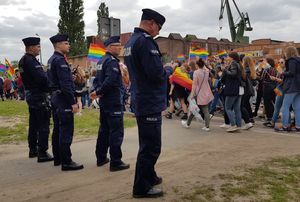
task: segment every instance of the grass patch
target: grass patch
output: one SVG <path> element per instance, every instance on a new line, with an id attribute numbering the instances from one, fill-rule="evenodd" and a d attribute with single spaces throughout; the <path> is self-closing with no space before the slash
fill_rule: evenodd
<path id="1" fill-rule="evenodd" d="M 287 158 L 284 157 L 276 158 L 263 162 L 261 165 L 254 168 L 246 168 L 235 170 L 233 174 L 219 174 L 218 176 L 214 176 L 214 184 L 197 186 L 199 185 L 194 185 L 191 192 L 187 193 L 182 196 L 182 201 L 224 201 L 252 201 L 275 202 L 299 201 L 300 197 L 300 156 L 295 156 Z"/>
<path id="2" fill-rule="evenodd" d="M 0 102 L 0 143 L 13 143 L 23 141 L 27 141 L 28 123 L 28 115 L 29 117 L 28 108 L 26 102 L 22 101 L 8 101 Z M 75 115 L 74 130 L 75 137 L 82 137 L 95 136 L 98 134 L 99 122 L 99 110 L 93 109 L 84 109 L 82 115 L 83 116 L 79 116 Z M 124 128 L 132 127 L 136 125 L 135 119 L 128 115 L 124 115 Z M 53 123 L 51 118 L 51 123 L 50 127 L 52 132 Z"/>

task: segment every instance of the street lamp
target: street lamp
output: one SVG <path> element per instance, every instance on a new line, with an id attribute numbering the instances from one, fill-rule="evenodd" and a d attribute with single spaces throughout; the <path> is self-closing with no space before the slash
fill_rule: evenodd
<path id="1" fill-rule="evenodd" d="M 42 60 L 42 50 L 40 47 L 40 61 L 41 65 L 43 65 Z M 39 37 L 40 39 L 40 36 L 36 33 L 35 35 Z M 39 46 L 41 47 L 41 45 Z"/>

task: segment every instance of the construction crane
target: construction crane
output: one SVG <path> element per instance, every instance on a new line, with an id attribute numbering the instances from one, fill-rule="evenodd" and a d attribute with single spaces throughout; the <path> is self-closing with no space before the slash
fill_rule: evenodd
<path id="1" fill-rule="evenodd" d="M 219 19 L 220 23 L 223 18 L 223 15 L 225 7 L 226 6 L 227 13 L 230 30 L 232 41 L 232 42 L 243 43 L 249 43 L 249 38 L 248 36 L 244 36 L 244 31 L 252 31 L 253 29 L 251 26 L 249 17 L 247 12 L 245 13 L 240 12 L 240 11 L 235 1 L 236 0 L 232 0 L 239 15 L 239 18 L 235 21 L 238 21 L 238 23 L 235 23 L 233 19 L 233 17 L 230 6 L 229 1 L 230 0 L 221 0 L 221 6 Z M 222 27 L 220 24 L 220 29 L 221 31 Z"/>

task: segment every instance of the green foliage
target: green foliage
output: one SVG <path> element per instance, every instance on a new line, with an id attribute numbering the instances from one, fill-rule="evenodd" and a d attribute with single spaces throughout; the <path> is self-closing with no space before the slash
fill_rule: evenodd
<path id="1" fill-rule="evenodd" d="M 27 140 L 28 122 L 28 108 L 26 102 L 22 101 L 5 101 L 0 103 L 0 143 L 8 143 L 25 141 Z M 99 110 L 93 109 L 83 109 L 82 116 L 74 115 L 74 121 L 75 125 L 74 130 L 74 137 L 84 137 L 95 136 L 98 134 L 99 122 Z M 132 127 L 136 125 L 135 119 L 129 116 L 124 116 L 124 128 Z M 50 127 L 52 132 L 53 123 L 51 119 L 51 123 Z"/>
<path id="2" fill-rule="evenodd" d="M 103 2 L 102 1 L 97 11 L 97 22 L 98 30 L 98 34 L 99 36 L 101 31 L 100 22 L 100 18 L 103 17 L 107 17 L 108 19 L 109 15 L 109 10 L 105 3 Z"/>
<path id="3" fill-rule="evenodd" d="M 68 34 L 71 47 L 70 46 L 70 51 L 69 55 L 72 56 L 76 55 L 85 54 L 87 53 L 87 46 L 85 40 L 85 36 L 84 30 L 85 24 L 83 20 L 84 11 L 83 2 L 82 0 L 60 0 L 59 10 L 60 16 L 60 18 L 58 24 L 59 33 Z"/>

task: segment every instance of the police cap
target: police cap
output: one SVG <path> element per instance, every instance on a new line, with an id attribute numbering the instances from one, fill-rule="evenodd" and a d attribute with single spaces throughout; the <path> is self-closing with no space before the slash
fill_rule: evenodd
<path id="1" fill-rule="evenodd" d="M 142 9 L 143 13 L 141 19 L 142 20 L 153 20 L 161 26 L 165 23 L 165 19 L 166 20 L 164 16 L 157 12 L 151 9 L 145 8 L 147 9 Z"/>
<path id="2" fill-rule="evenodd" d="M 22 39 L 23 42 L 26 47 L 29 46 L 33 46 L 41 44 L 40 43 L 40 38 L 36 37 L 29 37 Z"/>
<path id="3" fill-rule="evenodd" d="M 120 36 L 113 36 L 111 37 L 105 41 L 104 40 L 104 44 L 106 47 L 113 43 L 120 43 L 119 39 L 120 41 Z"/>
<path id="4" fill-rule="evenodd" d="M 68 35 L 62 34 L 57 34 L 55 35 L 51 37 L 50 36 L 50 40 L 52 43 L 53 44 L 64 41 L 68 41 Z"/>

